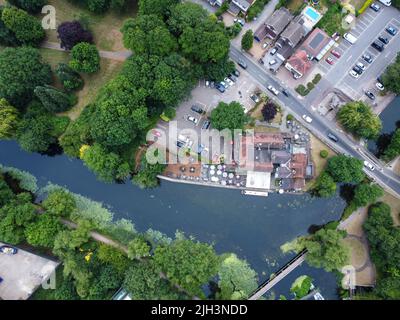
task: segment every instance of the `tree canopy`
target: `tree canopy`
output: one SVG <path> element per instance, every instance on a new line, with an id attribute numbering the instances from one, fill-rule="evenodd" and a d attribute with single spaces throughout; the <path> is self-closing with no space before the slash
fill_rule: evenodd
<path id="1" fill-rule="evenodd" d="M 242 49 L 246 51 L 248 51 L 252 48 L 253 44 L 253 32 L 250 28 L 250 30 L 246 31 L 242 38 L 241 43 Z"/>
<path id="2" fill-rule="evenodd" d="M 363 172 L 363 162 L 358 159 L 344 155 L 337 155 L 328 159 L 327 171 L 330 175 L 336 182 L 351 183 L 359 183 L 364 179 L 365 175 Z"/>
<path id="3" fill-rule="evenodd" d="M 71 51 L 71 55 L 72 59 L 70 60 L 69 65 L 72 69 L 78 72 L 88 73 L 92 73 L 97 72 L 100 68 L 100 58 L 99 53 L 95 45 L 90 44 L 86 42 L 80 42 L 73 47 Z"/>
<path id="4" fill-rule="evenodd" d="M 58 34 L 58 38 L 60 39 L 60 46 L 66 50 L 70 50 L 77 44 L 81 42 L 92 43 L 93 41 L 93 37 L 91 33 L 83 27 L 79 21 L 65 21 L 58 26 L 57 30 Z"/>
<path id="5" fill-rule="evenodd" d="M 4 99 L 0 99 L 0 139 L 8 139 L 13 137 L 17 129 L 17 126 L 19 122 L 19 113 L 17 109 L 12 106 Z"/>
<path id="6" fill-rule="evenodd" d="M 212 110 L 211 115 L 211 120 L 213 127 L 219 130 L 228 129 L 232 130 L 237 129 L 242 129 L 247 119 L 247 118 L 244 112 L 243 107 L 239 102 L 234 101 L 228 104 L 221 101 L 216 108 Z"/>

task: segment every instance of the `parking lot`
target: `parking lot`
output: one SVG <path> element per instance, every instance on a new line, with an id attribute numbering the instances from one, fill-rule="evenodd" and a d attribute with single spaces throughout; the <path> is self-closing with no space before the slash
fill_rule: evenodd
<path id="1" fill-rule="evenodd" d="M 392 7 L 386 7 L 382 5 L 378 13 L 369 8 L 357 20 L 355 26 L 349 32 L 357 38 L 357 42 L 353 45 L 343 39 L 335 50 L 339 52 L 341 57 L 337 58 L 332 55 L 329 55 L 334 61 L 333 65 L 328 64 L 325 59 L 320 62 L 319 67 L 322 72 L 325 73 L 325 78 L 333 85 L 355 100 L 363 100 L 369 103 L 373 106 L 377 106 L 384 98 L 380 94 L 381 91 L 376 87 L 377 79 L 383 72 L 387 66 L 395 59 L 396 55 L 400 50 L 400 20 L 399 11 Z M 389 43 L 385 45 L 385 49 L 381 52 L 372 47 L 371 43 L 377 40 L 380 35 L 389 39 Z M 356 78 L 352 77 L 349 73 L 357 63 L 362 63 L 366 69 Z M 384 28 L 391 26 L 399 30 L 395 36 L 390 35 Z M 370 91 L 375 97 L 374 101 L 367 97 L 365 91 Z M 373 61 L 370 63 L 363 59 L 363 55 L 370 55 Z"/>
<path id="2" fill-rule="evenodd" d="M 55 270 L 58 264 L 58 263 L 33 254 L 23 250 L 19 249 L 17 253 L 13 255 L 8 255 L 0 252 L 0 276 L 3 280 L 0 284 L 0 299 L 7 300 L 27 300 L 39 285 L 40 286 Z M 0 242 L 0 246 L 5 245 Z"/>
<path id="3" fill-rule="evenodd" d="M 243 69 L 236 65 L 236 69 L 241 73 L 234 84 L 231 85 L 222 93 L 218 91 L 215 87 L 213 88 L 210 84 L 207 86 L 204 80 L 199 82 L 196 88 L 193 89 L 191 93 L 191 97 L 185 101 L 177 108 L 175 120 L 177 123 L 178 134 L 180 132 L 191 139 L 193 138 L 192 130 L 200 137 L 201 132 L 206 129 L 202 129 L 204 122 L 207 121 L 210 116 L 213 109 L 222 101 L 228 103 L 235 101 L 241 103 L 245 110 L 246 113 L 253 108 L 255 104 L 250 97 L 252 93 L 259 90 L 249 74 Z M 158 128 L 161 133 L 166 135 L 168 141 L 168 123 L 160 120 L 157 125 Z M 204 113 L 200 114 L 190 108 L 195 105 L 203 109 Z M 191 150 L 197 150 L 197 141 L 194 141 Z M 192 117 L 196 119 L 196 123 L 189 121 L 187 117 Z"/>

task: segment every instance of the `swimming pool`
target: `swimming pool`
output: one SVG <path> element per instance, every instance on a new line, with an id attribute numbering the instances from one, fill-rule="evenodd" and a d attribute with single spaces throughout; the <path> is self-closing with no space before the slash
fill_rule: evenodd
<path id="1" fill-rule="evenodd" d="M 320 14 L 317 11 L 310 7 L 308 7 L 305 12 L 305 16 L 306 15 L 311 19 L 315 21 L 319 19 L 320 18 Z"/>

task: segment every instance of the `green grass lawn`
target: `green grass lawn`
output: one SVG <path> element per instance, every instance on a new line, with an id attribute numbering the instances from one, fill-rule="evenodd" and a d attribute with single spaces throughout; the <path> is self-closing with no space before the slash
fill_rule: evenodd
<path id="1" fill-rule="evenodd" d="M 336 32 L 340 32 L 342 34 L 344 33 L 344 29 L 342 27 L 342 20 L 343 16 L 340 5 L 338 4 L 331 4 L 320 21 L 318 22 L 317 27 L 318 27 L 324 30 L 330 36 Z"/>
<path id="2" fill-rule="evenodd" d="M 94 36 L 94 40 L 97 46 L 100 50 L 113 51 L 123 50 L 122 35 L 119 30 L 122 26 L 125 19 L 136 16 L 137 10 L 137 1 L 133 0 L 129 1 L 127 9 L 120 13 L 110 10 L 107 13 L 98 15 L 87 10 L 78 4 L 67 0 L 49 0 L 48 2 L 56 8 L 56 15 L 57 25 L 65 21 L 79 20 L 83 19 L 88 22 L 89 28 L 92 32 Z M 47 33 L 48 40 L 54 42 L 58 42 L 56 30 L 48 30 Z"/>

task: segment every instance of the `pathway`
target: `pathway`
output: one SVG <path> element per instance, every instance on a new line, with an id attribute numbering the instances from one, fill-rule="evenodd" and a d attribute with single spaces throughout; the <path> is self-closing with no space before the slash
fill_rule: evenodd
<path id="1" fill-rule="evenodd" d="M 108 51 L 100 50 L 99 53 L 100 57 L 112 60 L 119 61 L 124 61 L 129 58 L 132 54 L 132 52 L 128 50 L 112 52 L 113 51 Z M 41 44 L 42 49 L 43 48 L 55 50 L 68 52 L 65 49 L 61 48 L 59 43 L 47 41 L 46 41 Z"/>

